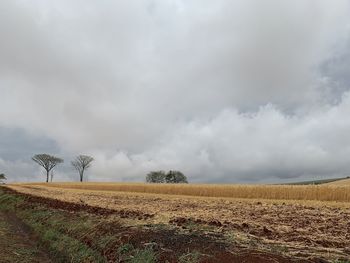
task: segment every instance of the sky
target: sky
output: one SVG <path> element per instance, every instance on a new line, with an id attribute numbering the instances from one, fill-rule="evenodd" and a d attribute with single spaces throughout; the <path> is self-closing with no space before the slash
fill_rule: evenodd
<path id="1" fill-rule="evenodd" d="M 67 0 L 2 0 L 0 6 L 0 171 L 6 174 L 9 181 L 45 181 L 44 171 L 30 159 L 36 153 L 47 153 L 64 158 L 65 162 L 54 169 L 54 181 L 78 181 L 78 173 L 71 168 L 70 161 L 78 154 L 92 155 L 95 159 L 85 178 L 90 181 L 144 181 L 147 172 L 158 170 L 181 170 L 193 183 L 258 183 L 285 182 L 350 176 L 350 1 L 304 0 L 236 0 L 121 0 L 117 1 Z"/>

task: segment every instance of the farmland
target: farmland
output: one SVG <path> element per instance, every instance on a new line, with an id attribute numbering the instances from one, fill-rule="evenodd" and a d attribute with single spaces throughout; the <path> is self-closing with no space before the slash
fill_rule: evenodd
<path id="1" fill-rule="evenodd" d="M 63 233 L 82 242 L 91 255 L 99 251 L 95 257 L 103 256 L 98 260 L 113 260 L 109 262 L 128 262 L 127 258 L 115 253 L 121 247 L 132 244 L 134 251 L 130 260 L 137 258 L 138 253 L 154 252 L 152 262 L 225 262 L 347 262 L 350 256 L 350 187 L 336 182 L 330 184 L 301 186 L 253 185 L 158 185 L 134 184 L 89 183 L 16 184 L 6 187 L 7 195 L 20 197 L 27 204 L 18 206 L 33 211 L 44 208 L 46 216 L 40 217 L 41 227 L 47 225 L 56 229 L 59 224 L 59 234 Z M 90 222 L 82 237 L 73 229 L 64 229 L 57 221 L 73 222 L 81 220 Z M 18 214 L 25 221 L 32 222 L 30 211 Z M 105 241 L 103 248 L 93 242 L 101 242 Z M 113 239 L 118 236 L 118 241 Z"/>
<path id="2" fill-rule="evenodd" d="M 41 186 L 68 189 L 77 189 L 91 191 L 109 191 L 141 193 L 163 194 L 172 195 L 180 195 L 206 197 L 241 198 L 258 199 L 287 200 L 304 200 L 327 201 L 350 202 L 349 180 L 343 180 L 327 184 L 317 185 L 224 185 L 188 184 L 155 184 L 133 183 L 53 183 L 47 184 L 43 183 L 29 184 L 22 184 L 22 187 Z"/>

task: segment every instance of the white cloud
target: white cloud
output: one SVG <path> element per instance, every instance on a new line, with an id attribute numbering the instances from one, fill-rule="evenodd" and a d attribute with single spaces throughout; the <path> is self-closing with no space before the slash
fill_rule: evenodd
<path id="1" fill-rule="evenodd" d="M 165 170 L 176 169 L 183 171 L 194 181 L 236 182 L 241 181 L 277 181 L 281 179 L 322 177 L 323 176 L 346 176 L 350 174 L 350 169 L 348 165 L 350 157 L 350 139 L 348 135 L 350 128 L 350 122 L 346 118 L 350 112 L 350 95 L 346 94 L 339 105 L 322 109 L 302 116 L 289 116 L 284 114 L 274 106 L 268 105 L 262 107 L 255 113 L 245 114 L 233 109 L 226 109 L 210 120 L 195 120 L 188 123 L 182 123 L 174 126 L 172 132 L 165 135 L 159 144 L 147 151 L 139 154 L 127 154 L 122 151 L 108 157 L 102 154 L 96 154 L 96 164 L 92 169 L 93 175 L 122 180 L 143 180 L 144 175 L 151 170 L 161 169 Z"/>
<path id="2" fill-rule="evenodd" d="M 8 0 L 0 3 L 0 90 L 1 94 L 0 115 L 0 127 L 15 127 L 53 139 L 67 156 L 82 152 L 93 154 L 97 159 L 89 177 L 104 180 L 141 180 L 146 171 L 154 169 L 182 169 L 197 181 L 226 181 L 297 177 L 298 176 L 347 174 L 347 125 L 348 98 L 341 95 L 349 89 L 344 82 L 348 60 L 339 60 L 339 54 L 346 54 L 349 35 L 350 10 L 348 1 L 264 1 L 183 1 L 159 0 L 104 2 L 87 1 L 29 2 Z M 339 104 L 328 106 L 329 98 L 338 98 Z M 320 70 L 324 63 L 331 66 Z"/>

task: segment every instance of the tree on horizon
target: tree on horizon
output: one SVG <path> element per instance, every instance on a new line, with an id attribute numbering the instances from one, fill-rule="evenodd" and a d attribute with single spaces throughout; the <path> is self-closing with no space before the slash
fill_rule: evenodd
<path id="1" fill-rule="evenodd" d="M 64 160 L 58 157 L 53 156 L 48 154 L 37 154 L 32 157 L 32 160 L 41 166 L 46 170 L 46 174 L 47 176 L 46 181 L 48 184 L 49 180 L 49 174 L 52 169 L 59 164 L 64 162 Z"/>
<path id="2" fill-rule="evenodd" d="M 6 176 L 4 175 L 6 174 L 1 173 L 0 176 L 0 181 L 2 184 L 2 180 L 7 180 Z"/>
<path id="3" fill-rule="evenodd" d="M 85 170 L 86 170 L 90 167 L 92 162 L 94 159 L 93 157 L 85 155 L 80 155 L 76 157 L 74 161 L 71 162 L 71 164 L 79 173 L 80 178 L 80 182 L 83 182 L 83 178 Z"/>

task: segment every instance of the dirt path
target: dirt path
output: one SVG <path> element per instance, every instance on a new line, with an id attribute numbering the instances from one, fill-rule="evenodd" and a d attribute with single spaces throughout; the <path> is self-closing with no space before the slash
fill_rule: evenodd
<path id="1" fill-rule="evenodd" d="M 30 263 L 34 262 L 41 263 L 49 263 L 51 262 L 46 254 L 39 250 L 37 244 L 29 233 L 25 226 L 19 221 L 17 217 L 12 214 L 0 211 L 0 263 Z"/>

